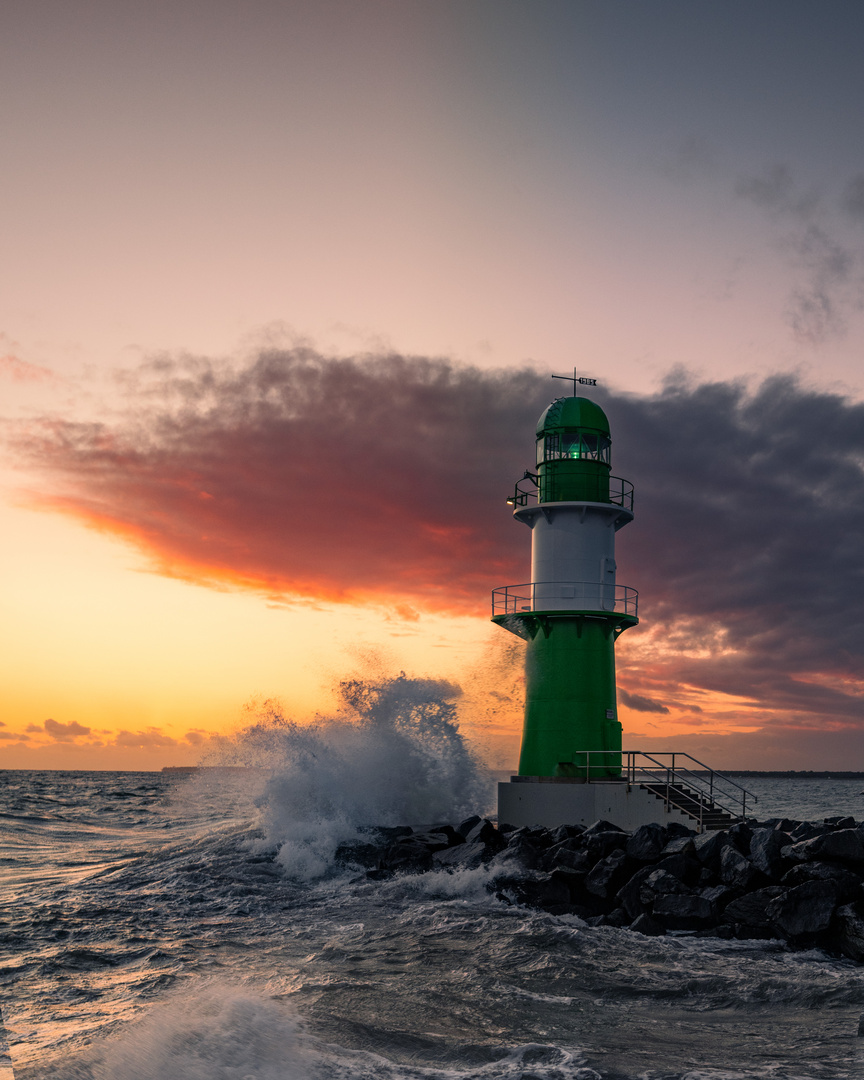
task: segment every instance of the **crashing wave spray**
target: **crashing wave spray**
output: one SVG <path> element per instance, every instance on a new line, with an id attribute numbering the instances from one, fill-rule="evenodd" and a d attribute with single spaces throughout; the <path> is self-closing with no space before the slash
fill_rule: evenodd
<path id="1" fill-rule="evenodd" d="M 401 673 L 398 677 L 378 680 L 352 679 L 340 683 L 341 710 L 335 717 L 317 717 L 306 725 L 287 719 L 275 705 L 267 704 L 256 723 L 241 733 L 231 755 L 234 761 L 266 768 L 270 774 L 258 803 L 263 837 L 256 846 L 277 851 L 277 860 L 291 877 L 309 880 L 330 870 L 338 844 L 356 838 L 363 827 L 450 821 L 487 810 L 492 795 L 488 776 L 459 731 L 454 700 L 461 692 L 456 685 L 439 680 L 410 678 Z"/>

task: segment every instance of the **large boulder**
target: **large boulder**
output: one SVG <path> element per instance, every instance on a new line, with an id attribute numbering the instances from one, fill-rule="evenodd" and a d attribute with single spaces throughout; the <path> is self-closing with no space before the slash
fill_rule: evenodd
<path id="1" fill-rule="evenodd" d="M 828 930 L 837 903 L 838 891 L 836 884 L 830 881 L 810 881 L 791 889 L 770 901 L 766 908 L 766 914 L 771 923 L 788 939 L 794 939 L 813 936 Z"/>
<path id="2" fill-rule="evenodd" d="M 842 906 L 837 909 L 835 920 L 835 938 L 837 946 L 844 955 L 856 961 L 864 961 L 864 901 L 857 901 L 851 904 Z"/>
<path id="3" fill-rule="evenodd" d="M 761 930 L 773 933 L 772 921 L 767 912 L 768 905 L 776 898 L 785 894 L 787 890 L 779 886 L 769 886 L 743 895 L 727 904 L 722 916 L 722 921 L 747 930 Z"/>
<path id="4" fill-rule="evenodd" d="M 762 881 L 762 876 L 759 870 L 731 844 L 723 848 L 720 861 L 720 878 L 723 883 L 733 888 L 747 891 L 751 889 Z"/>
<path id="5" fill-rule="evenodd" d="M 598 861 L 585 879 L 585 886 L 587 891 L 600 898 L 605 899 L 614 895 L 631 875 L 633 868 L 633 863 L 628 857 L 625 849 L 618 849 Z"/>
<path id="6" fill-rule="evenodd" d="M 467 833 L 461 834 L 461 830 L 458 830 L 468 844 L 479 843 L 483 844 L 488 855 L 493 855 L 507 846 L 507 840 L 494 826 L 488 819 L 479 819 Z"/>
<path id="7" fill-rule="evenodd" d="M 649 907 L 658 896 L 672 894 L 688 894 L 692 891 L 677 878 L 662 869 L 655 869 L 646 876 L 640 887 L 639 897 L 643 905 Z"/>
<path id="8" fill-rule="evenodd" d="M 496 896 L 506 901 L 544 910 L 554 909 L 565 910 L 571 905 L 569 886 L 559 876 L 547 874 L 538 874 L 533 877 L 526 879 L 514 877 L 498 879 L 496 883 Z"/>
<path id="9" fill-rule="evenodd" d="M 838 893 L 838 903 L 845 903 L 864 898 L 864 889 L 861 877 L 848 867 L 838 863 L 816 862 L 805 862 L 793 866 L 781 879 L 780 884 L 790 888 L 796 887 L 810 881 L 830 881 L 836 885 Z"/>
<path id="10" fill-rule="evenodd" d="M 704 896 L 696 895 L 665 894 L 657 897 L 653 904 L 652 917 L 667 930 L 699 930 L 715 925 L 717 921 L 717 912 L 713 903 Z"/>
<path id="11" fill-rule="evenodd" d="M 773 879 L 779 878 L 788 864 L 784 862 L 781 853 L 783 847 L 789 845 L 789 839 L 787 835 L 771 828 L 756 828 L 751 833 L 749 856 L 751 863 L 766 876 Z"/>
<path id="12" fill-rule="evenodd" d="M 490 856 L 486 846 L 480 842 L 468 842 L 437 851 L 432 854 L 432 866 L 451 869 L 474 869 L 486 863 Z"/>
<path id="13" fill-rule="evenodd" d="M 623 907 L 631 919 L 635 919 L 640 915 L 646 912 L 655 895 L 653 891 L 649 892 L 647 904 L 641 898 L 641 890 L 646 880 L 654 871 L 654 866 L 648 865 L 636 871 L 629 880 L 620 888 L 615 900 L 619 906 Z"/>
<path id="14" fill-rule="evenodd" d="M 631 858 L 644 863 L 657 861 L 668 839 L 666 831 L 660 824 L 651 823 L 643 825 L 636 829 L 628 840 L 626 846 L 627 853 Z"/>
<path id="15" fill-rule="evenodd" d="M 783 856 L 799 862 L 818 860 L 840 861 L 855 864 L 864 863 L 864 839 L 860 831 L 856 829 L 836 829 L 802 840 L 782 849 Z"/>

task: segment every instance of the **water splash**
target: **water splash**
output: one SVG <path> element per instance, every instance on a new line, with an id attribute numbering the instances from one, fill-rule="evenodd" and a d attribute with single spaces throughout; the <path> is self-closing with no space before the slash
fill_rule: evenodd
<path id="1" fill-rule="evenodd" d="M 356 837 L 364 826 L 431 823 L 458 820 L 474 813 L 488 811 L 491 791 L 489 777 L 458 728 L 455 700 L 461 692 L 457 686 L 440 680 L 409 678 L 402 672 L 396 678 L 344 680 L 340 685 L 341 710 L 333 717 L 319 717 L 303 725 L 285 717 L 277 705 L 266 703 L 256 722 L 240 734 L 232 750 L 232 761 L 267 768 L 269 775 L 259 800 L 261 839 L 258 846 L 277 850 L 277 860 L 290 876 L 307 881 L 331 870 L 337 846 Z"/>

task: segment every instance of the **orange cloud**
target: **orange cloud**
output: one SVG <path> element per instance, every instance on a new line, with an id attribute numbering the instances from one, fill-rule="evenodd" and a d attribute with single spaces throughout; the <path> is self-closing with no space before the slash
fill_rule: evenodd
<path id="1" fill-rule="evenodd" d="M 163 356 L 124 376 L 129 406 L 112 424 L 48 418 L 12 429 L 19 463 L 42 478 L 33 504 L 64 513 L 134 544 L 155 571 L 211 586 L 259 590 L 275 603 L 293 599 L 373 602 L 400 611 L 437 609 L 487 614 L 490 589 L 528 578 L 530 533 L 513 522 L 504 500 L 533 458 L 533 428 L 554 387 L 535 371 L 484 371 L 439 360 L 386 355 L 334 358 L 300 347 L 262 352 L 245 364 Z M 694 384 L 679 372 L 654 396 L 598 394 L 612 424 L 615 469 L 636 482 L 636 521 L 619 539 L 619 581 L 639 588 L 641 626 L 625 635 L 618 650 L 623 707 L 694 727 L 694 714 L 717 718 L 723 730 L 751 730 L 772 717 L 804 718 L 807 724 L 862 723 L 860 671 L 864 668 L 864 569 L 861 558 L 864 511 L 864 407 L 837 394 L 810 392 L 788 377 L 768 380 L 753 392 L 736 383 Z"/>
<path id="2" fill-rule="evenodd" d="M 91 729 L 74 721 L 65 724 L 49 718 L 44 723 L 44 730 L 56 741 L 68 742 L 90 734 Z"/>
<path id="3" fill-rule="evenodd" d="M 0 356 L 0 375 L 4 375 L 16 382 L 47 382 L 55 380 L 56 376 L 51 370 L 21 359 L 11 354 Z"/>

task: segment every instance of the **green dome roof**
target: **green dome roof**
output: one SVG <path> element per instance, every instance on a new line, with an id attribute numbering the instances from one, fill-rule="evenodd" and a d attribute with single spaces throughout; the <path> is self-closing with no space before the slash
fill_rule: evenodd
<path id="1" fill-rule="evenodd" d="M 609 436 L 610 432 L 608 419 L 602 409 L 589 399 L 581 397 L 567 397 L 557 399 L 551 403 L 541 416 L 537 426 L 537 436 L 577 429 L 586 429 Z"/>

